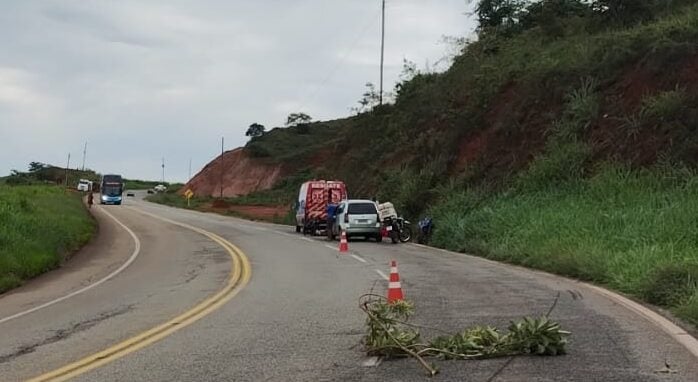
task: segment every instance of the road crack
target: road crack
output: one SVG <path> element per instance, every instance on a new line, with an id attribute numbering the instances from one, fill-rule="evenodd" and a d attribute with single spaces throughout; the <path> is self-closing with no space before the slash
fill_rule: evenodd
<path id="1" fill-rule="evenodd" d="M 99 323 L 110 318 L 124 314 L 133 309 L 133 305 L 129 305 L 113 310 L 104 312 L 92 318 L 72 324 L 69 327 L 56 330 L 53 331 L 53 335 L 32 344 L 20 346 L 19 348 L 10 354 L 0 355 L 0 364 L 6 363 L 24 355 L 32 353 L 42 346 L 48 345 L 68 338 L 74 334 L 90 329 Z"/>

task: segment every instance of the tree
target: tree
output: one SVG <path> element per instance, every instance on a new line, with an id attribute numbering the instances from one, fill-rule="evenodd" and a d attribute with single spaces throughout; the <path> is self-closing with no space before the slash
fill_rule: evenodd
<path id="1" fill-rule="evenodd" d="M 292 127 L 293 126 L 298 126 L 305 125 L 311 122 L 312 118 L 308 115 L 304 113 L 300 112 L 301 113 L 292 113 L 288 115 L 287 119 L 286 126 Z"/>
<path id="2" fill-rule="evenodd" d="M 245 134 L 246 136 L 253 137 L 257 137 L 262 136 L 265 132 L 265 126 L 262 125 L 258 123 L 254 123 L 249 126 L 249 127 Z"/>
<path id="3" fill-rule="evenodd" d="M 594 0 L 592 3 L 592 8 L 594 12 L 602 16 L 607 21 L 624 25 L 628 25 L 643 21 L 651 20 L 653 16 L 653 10 L 657 3 L 656 0 Z"/>
<path id="4" fill-rule="evenodd" d="M 40 171 L 44 169 L 49 167 L 49 166 L 43 163 L 34 161 L 32 162 L 30 162 L 28 171 L 31 173 L 35 173 Z"/>
<path id="5" fill-rule="evenodd" d="M 368 81 L 365 85 L 367 89 L 362 95 L 362 98 L 358 102 L 360 106 L 351 108 L 351 110 L 357 114 L 372 110 L 375 106 L 379 104 L 380 100 L 380 96 L 376 90 L 374 84 Z"/>
<path id="6" fill-rule="evenodd" d="M 476 13 L 478 17 L 479 25 L 479 29 L 481 33 L 490 30 L 500 30 L 506 33 L 510 31 L 517 23 L 519 14 L 524 6 L 524 0 L 481 0 L 476 9 Z"/>
<path id="7" fill-rule="evenodd" d="M 530 4 L 520 14 L 518 22 L 520 30 L 526 30 L 539 27 L 546 37 L 559 37 L 563 36 L 571 18 L 585 18 L 591 16 L 591 9 L 589 4 L 583 0 L 542 0 L 542 1 Z"/>

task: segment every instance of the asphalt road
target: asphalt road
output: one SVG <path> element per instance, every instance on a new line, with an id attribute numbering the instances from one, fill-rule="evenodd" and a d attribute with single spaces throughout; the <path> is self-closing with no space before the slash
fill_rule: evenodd
<path id="1" fill-rule="evenodd" d="M 626 308 L 572 281 L 471 257 L 410 245 L 351 241 L 349 255 L 338 255 L 335 243 L 303 237 L 290 228 L 159 206 L 130 198 L 125 205 L 94 208 L 101 225 L 98 238 L 61 269 L 48 274 L 0 298 L 0 381 L 22 380 L 51 371 L 137 335 L 195 306 L 225 286 L 230 277 L 231 257 L 220 244 L 203 235 L 153 217 L 158 216 L 180 222 L 220 235 L 240 248 L 251 261 L 252 279 L 235 297 L 205 317 L 152 344 L 74 378 L 79 381 L 419 381 L 428 379 L 418 364 L 410 359 L 393 360 L 367 368 L 360 344 L 365 319 L 358 307 L 358 296 L 368 292 L 385 293 L 390 260 L 397 260 L 405 296 L 416 304 L 415 323 L 453 332 L 473 324 L 490 324 L 504 328 L 511 319 L 546 313 L 558 294 L 559 299 L 551 315 L 572 333 L 567 355 L 558 357 L 521 357 L 476 361 L 434 361 L 441 371 L 432 381 L 698 381 L 698 364 L 695 357 L 663 331 Z M 92 285 L 117 271 L 110 279 L 65 300 L 9 320 L 3 320 Z M 132 230 L 140 243 L 139 252 L 133 237 L 104 212 L 106 211 Z M 439 333 L 427 328 L 421 332 L 426 339 Z M 661 373 L 666 360 L 671 365 L 672 373 Z"/>

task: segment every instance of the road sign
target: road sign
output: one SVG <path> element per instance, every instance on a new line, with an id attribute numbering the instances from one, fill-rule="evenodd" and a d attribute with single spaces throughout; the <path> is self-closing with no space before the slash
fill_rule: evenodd
<path id="1" fill-rule="evenodd" d="M 190 200 L 194 195 L 193 191 L 191 189 L 187 189 L 184 193 L 185 198 L 186 196 L 187 202 L 187 207 L 191 206 L 190 205 Z"/>

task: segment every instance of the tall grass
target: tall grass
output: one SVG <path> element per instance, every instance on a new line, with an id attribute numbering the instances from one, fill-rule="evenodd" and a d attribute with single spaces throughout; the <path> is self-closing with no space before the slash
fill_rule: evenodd
<path id="1" fill-rule="evenodd" d="M 435 245 L 458 251 L 474 252 L 489 258 L 510 262 L 600 283 L 673 309 L 681 316 L 698 324 L 698 207 L 698 175 L 688 170 L 681 172 L 664 169 L 633 171 L 618 165 L 606 164 L 591 177 L 562 184 L 555 188 L 518 192 L 505 192 L 485 197 L 467 191 L 453 196 L 431 209 L 439 228 L 434 233 Z"/>
<path id="2" fill-rule="evenodd" d="M 57 267 L 65 257 L 87 242 L 95 232 L 95 223 L 82 204 L 79 195 L 66 191 L 62 188 L 51 186 L 13 186 L 0 185 L 0 293 L 19 285 L 25 280 Z"/>

